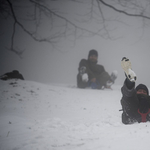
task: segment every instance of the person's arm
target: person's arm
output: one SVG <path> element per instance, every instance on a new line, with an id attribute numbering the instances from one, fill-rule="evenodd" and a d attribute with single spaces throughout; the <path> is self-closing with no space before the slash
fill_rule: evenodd
<path id="1" fill-rule="evenodd" d="M 126 78 L 123 86 L 121 89 L 122 95 L 121 104 L 124 112 L 125 112 L 132 118 L 136 118 L 138 117 L 137 113 L 138 115 L 137 109 L 138 111 L 138 100 L 135 88 L 135 82 L 132 82 Z M 131 82 L 128 82 L 129 81 Z"/>
<path id="2" fill-rule="evenodd" d="M 121 87 L 122 95 L 129 98 L 130 97 L 134 97 L 136 94 L 135 86 L 135 82 L 131 82 L 127 77 L 124 82 L 124 84 L 122 88 Z"/>
<path id="3" fill-rule="evenodd" d="M 128 78 L 126 78 L 125 83 L 126 87 L 130 90 L 134 88 L 135 86 L 135 82 L 131 82 Z"/>
<path id="4" fill-rule="evenodd" d="M 89 67 L 88 62 L 86 59 L 82 59 L 79 64 L 79 69 L 78 69 L 80 72 L 80 68 L 84 66 L 85 68 L 86 66 L 86 70 L 85 73 L 87 73 L 89 77 L 89 79 L 91 79 L 95 78 L 94 74 L 93 73 Z"/>

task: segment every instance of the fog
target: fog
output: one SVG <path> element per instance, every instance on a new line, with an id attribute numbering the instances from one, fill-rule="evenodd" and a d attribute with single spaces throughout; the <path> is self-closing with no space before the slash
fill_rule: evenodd
<path id="1" fill-rule="evenodd" d="M 115 30 L 110 33 L 116 38 L 115 40 L 105 39 L 99 36 L 93 36 L 89 37 L 81 38 L 75 41 L 75 43 L 70 41 L 69 39 L 65 39 L 59 43 L 57 49 L 53 48 L 49 43 L 39 43 L 34 41 L 25 34 L 20 31 L 17 39 L 16 37 L 17 46 L 25 50 L 22 56 L 23 58 L 21 59 L 14 53 L 6 49 L 7 44 L 9 48 L 10 34 L 8 34 L 12 29 L 8 22 L 1 24 L 0 29 L 5 34 L 1 34 L 0 39 L 1 50 L 0 51 L 0 75 L 13 70 L 18 70 L 23 75 L 25 79 L 48 84 L 54 83 L 59 84 L 71 84 L 76 85 L 76 76 L 78 72 L 78 64 L 82 58 L 87 58 L 90 49 L 95 49 L 99 52 L 98 63 L 104 66 L 106 71 L 110 74 L 114 70 L 118 70 L 118 77 L 115 84 L 119 85 L 123 84 L 125 78 L 124 73 L 121 67 L 121 61 L 122 57 L 126 56 L 131 60 L 133 69 L 137 75 L 137 83 L 143 83 L 150 87 L 150 82 L 149 77 L 150 73 L 149 69 L 150 59 L 149 57 L 150 53 L 149 47 L 150 49 L 150 28 L 142 27 L 142 23 L 135 19 L 128 17 L 123 17 L 127 20 L 128 24 L 119 24 Z"/>

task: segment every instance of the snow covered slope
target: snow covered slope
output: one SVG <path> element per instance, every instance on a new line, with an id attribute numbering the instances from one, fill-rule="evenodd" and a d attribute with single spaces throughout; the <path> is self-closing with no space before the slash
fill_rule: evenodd
<path id="1" fill-rule="evenodd" d="M 74 86 L 54 85 L 46 85 L 29 81 L 11 80 L 9 81 L 0 81 L 0 150 L 132 150 L 136 149 L 137 150 L 148 149 L 150 145 L 149 141 L 150 137 L 150 123 L 143 123 L 131 125 L 125 125 L 121 123 L 121 112 L 118 110 L 121 109 L 120 101 L 121 97 L 120 86 L 113 86 L 113 90 L 101 90 L 79 89 Z"/>

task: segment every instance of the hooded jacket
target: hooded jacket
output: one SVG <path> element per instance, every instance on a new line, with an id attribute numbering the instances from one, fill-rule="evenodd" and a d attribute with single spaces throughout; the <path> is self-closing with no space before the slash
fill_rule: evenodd
<path id="1" fill-rule="evenodd" d="M 89 78 L 90 81 L 92 78 L 97 78 L 101 73 L 105 72 L 105 70 L 103 66 L 98 64 L 96 63 L 98 62 L 92 63 L 94 62 L 90 62 L 89 58 L 88 60 L 84 59 L 82 59 L 79 64 L 79 66 L 78 70 L 83 66 L 87 67 L 86 68 L 86 73 L 88 74 Z"/>
<path id="2" fill-rule="evenodd" d="M 104 86 L 105 86 L 107 81 L 110 80 L 110 75 L 107 73 L 102 65 L 97 64 L 97 62 L 91 62 L 89 59 L 85 60 L 87 59 L 82 59 L 79 64 L 78 72 L 79 70 L 79 72 L 77 76 L 77 86 L 80 88 L 84 88 L 88 87 L 91 80 L 91 79 L 96 78 L 96 81 L 99 86 L 98 85 L 98 89 L 101 89 L 103 85 Z M 83 67 L 85 67 L 86 68 L 85 73 L 89 74 L 88 75 L 88 77 L 89 81 L 85 83 L 85 82 L 82 81 L 80 73 L 80 69 Z"/>
<path id="3" fill-rule="evenodd" d="M 130 86 L 128 85 L 129 81 L 130 80 L 126 79 L 122 88 L 121 87 L 122 96 L 121 103 L 123 111 L 122 118 L 122 122 L 125 124 L 130 124 L 136 122 L 143 122 L 150 121 L 150 96 L 146 95 L 139 94 L 135 93 L 137 92 L 135 88 L 135 83 L 130 83 Z"/>

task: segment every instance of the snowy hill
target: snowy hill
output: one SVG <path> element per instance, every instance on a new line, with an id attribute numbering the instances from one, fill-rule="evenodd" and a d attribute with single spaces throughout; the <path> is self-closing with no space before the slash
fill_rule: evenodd
<path id="1" fill-rule="evenodd" d="M 121 112 L 118 110 L 121 109 L 120 101 L 121 97 L 120 86 L 113 86 L 113 90 L 100 90 L 82 89 L 78 89 L 74 86 L 54 85 L 46 85 L 39 83 L 29 81 L 11 80 L 9 81 L 0 81 L 0 150 L 132 150 L 136 149 L 137 150 L 148 149 L 150 145 L 149 143 L 150 133 L 150 123 L 143 123 L 131 125 L 125 125 L 121 123 Z"/>

